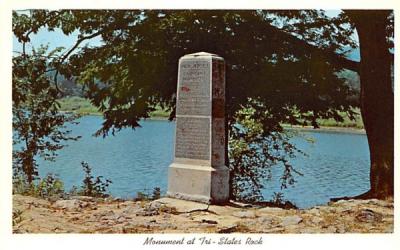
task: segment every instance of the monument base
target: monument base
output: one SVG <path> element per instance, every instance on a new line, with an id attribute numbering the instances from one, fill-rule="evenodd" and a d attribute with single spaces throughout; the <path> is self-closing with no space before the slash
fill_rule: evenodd
<path id="1" fill-rule="evenodd" d="M 210 204 L 215 204 L 227 202 L 229 199 L 229 169 L 225 166 L 216 167 L 208 166 L 177 163 L 172 163 L 169 167 L 169 175 L 167 196 L 175 198 L 200 202 Z"/>

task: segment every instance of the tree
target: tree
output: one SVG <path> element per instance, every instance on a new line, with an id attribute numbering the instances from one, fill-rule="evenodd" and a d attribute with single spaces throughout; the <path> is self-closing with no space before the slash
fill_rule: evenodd
<path id="1" fill-rule="evenodd" d="M 47 160 L 54 160 L 57 151 L 65 146 L 60 143 L 65 140 L 76 140 L 80 137 L 69 136 L 70 131 L 65 128 L 65 123 L 73 123 L 77 116 L 59 113 L 57 99 L 58 95 L 58 91 L 48 78 L 46 74 L 51 64 L 51 59 L 57 52 L 57 50 L 45 55 L 46 49 L 44 46 L 38 50 L 33 50 L 31 55 L 23 53 L 13 57 L 13 77 L 12 81 L 13 93 L 12 97 L 13 119 L 13 141 L 14 145 L 13 156 L 13 165 L 14 175 L 24 174 L 29 184 L 38 176 L 36 157 L 40 156 Z"/>
<path id="2" fill-rule="evenodd" d="M 50 30 L 60 28 L 66 35 L 74 31 L 79 31 L 78 39 L 75 45 L 56 60 L 55 64 L 61 74 L 75 79 L 87 88 L 86 96 L 104 113 L 104 124 L 97 134 L 105 136 L 125 127 L 138 127 L 140 118 L 146 118 L 153 109 L 158 105 L 171 111 L 171 120 L 174 116 L 178 58 L 186 54 L 201 51 L 212 52 L 224 57 L 227 63 L 227 127 L 236 140 L 240 140 L 244 133 L 235 133 L 234 125 L 240 118 L 240 111 L 250 105 L 254 110 L 260 138 L 277 140 L 280 149 L 287 147 L 287 137 L 276 136 L 283 133 L 282 123 L 297 125 L 311 125 L 318 127 L 317 118 L 333 118 L 339 121 L 343 119 L 339 112 L 346 112 L 352 118 L 354 114 L 352 108 L 358 104 L 348 98 L 354 92 L 337 73 L 348 66 L 355 66 L 344 58 L 344 49 L 355 45 L 350 38 L 351 30 L 342 27 L 342 19 L 329 19 L 322 11 L 309 10 L 303 11 L 182 11 L 178 10 L 130 11 L 111 10 L 103 11 L 77 10 L 50 11 L 34 10 L 29 15 L 14 13 L 13 27 L 14 33 L 20 41 L 29 41 L 29 34 L 34 33 L 41 27 L 46 27 Z M 268 150 L 255 157 L 271 157 L 267 165 L 281 163 L 287 171 L 286 157 L 279 160 Z M 103 43 L 97 47 L 79 47 L 83 42 L 99 35 Z M 246 178 L 252 176 L 258 184 L 265 175 L 254 174 L 257 169 L 252 169 Z M 234 170 L 242 164 L 231 164 Z M 247 171 L 239 171 L 243 175 L 247 175 Z"/>
<path id="3" fill-rule="evenodd" d="M 371 164 L 370 173 L 370 190 L 367 192 L 357 197 L 360 198 L 382 198 L 393 197 L 394 193 L 394 97 L 392 85 L 391 68 L 393 65 L 393 57 L 389 50 L 393 45 L 391 45 L 391 38 L 393 38 L 393 11 L 387 10 L 346 10 L 345 13 L 349 16 L 357 31 L 359 37 L 361 57 L 359 74 L 360 78 L 361 91 L 360 96 L 361 112 L 365 129 L 367 134 L 370 151 L 370 160 Z"/>
<path id="4" fill-rule="evenodd" d="M 393 55 L 388 51 L 394 48 L 393 40 L 394 34 L 394 15 L 392 10 L 346 10 L 331 21 L 337 24 L 334 27 L 346 29 L 351 33 L 346 34 L 350 36 L 355 28 L 359 38 L 359 46 L 361 54 L 361 62 L 359 63 L 344 60 L 336 55 L 331 53 L 325 54 L 325 58 L 333 63 L 339 63 L 345 68 L 358 73 L 360 77 L 360 84 L 361 90 L 360 95 L 361 113 L 366 131 L 370 150 L 370 190 L 363 194 L 350 198 L 384 198 L 393 197 L 394 189 L 394 111 L 393 78 L 392 72 L 393 64 Z M 294 29 L 290 23 L 288 27 L 284 27 L 285 32 L 293 33 Z M 299 45 L 304 44 L 304 41 L 300 41 L 293 37 L 291 42 Z M 290 13 L 285 12 L 283 15 L 290 18 L 292 17 Z M 349 197 L 333 198 L 332 200 L 336 200 Z"/>

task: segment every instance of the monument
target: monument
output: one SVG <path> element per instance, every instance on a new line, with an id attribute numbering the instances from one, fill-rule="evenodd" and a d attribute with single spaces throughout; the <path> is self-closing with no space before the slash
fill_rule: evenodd
<path id="1" fill-rule="evenodd" d="M 229 199 L 229 171 L 225 163 L 226 150 L 225 125 L 225 66 L 224 59 L 214 54 L 199 52 L 181 57 L 179 61 L 176 112 L 176 129 L 174 153 L 174 162 L 169 166 L 168 189 L 167 195 L 171 197 L 208 203 L 223 203 Z"/>

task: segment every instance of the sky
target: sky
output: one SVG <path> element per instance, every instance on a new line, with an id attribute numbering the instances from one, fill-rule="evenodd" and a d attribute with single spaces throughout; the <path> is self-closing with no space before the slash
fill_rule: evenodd
<path id="1" fill-rule="evenodd" d="M 49 51 L 50 51 L 58 47 L 63 47 L 66 49 L 70 48 L 73 46 L 77 39 L 79 32 L 76 31 L 71 34 L 67 36 L 63 34 L 63 33 L 60 29 L 56 29 L 53 31 L 48 31 L 44 28 L 41 28 L 37 34 L 31 35 L 31 43 L 27 44 L 26 47 L 27 50 L 31 50 L 32 46 L 36 48 L 43 44 L 49 46 Z M 86 45 L 93 46 L 97 46 L 101 44 L 101 37 L 97 37 L 82 43 L 80 47 L 84 47 Z M 22 44 L 18 42 L 15 36 L 13 36 L 13 52 L 22 52 Z M 326 10 L 326 14 L 331 17 L 337 16 L 342 10 Z M 357 49 L 348 56 L 354 60 L 359 61 L 359 50 Z M 358 40 L 358 38 L 355 34 L 355 39 Z"/>
<path id="2" fill-rule="evenodd" d="M 67 49 L 72 47 L 75 43 L 77 41 L 77 37 L 80 32 L 76 31 L 71 34 L 67 36 L 58 28 L 53 31 L 48 31 L 44 28 L 41 28 L 38 33 L 30 36 L 31 40 L 31 43 L 27 44 L 26 47 L 29 51 L 32 47 L 32 46 L 36 48 L 43 44 L 44 45 L 48 45 L 50 50 L 54 49 L 58 47 L 63 47 Z M 13 51 L 22 52 L 22 44 L 18 42 L 17 38 L 13 34 Z M 95 46 L 101 44 L 100 36 L 92 39 L 85 43 L 83 41 L 82 46 L 88 44 L 91 46 Z"/>

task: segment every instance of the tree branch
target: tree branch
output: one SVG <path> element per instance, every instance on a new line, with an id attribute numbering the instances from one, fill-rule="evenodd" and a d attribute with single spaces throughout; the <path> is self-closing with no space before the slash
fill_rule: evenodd
<path id="1" fill-rule="evenodd" d="M 305 47 L 306 48 L 312 51 L 321 52 L 323 52 L 323 55 L 328 59 L 330 63 L 335 64 L 347 69 L 354 71 L 358 73 L 359 71 L 359 62 L 347 59 L 341 56 L 334 52 L 323 51 L 323 50 L 315 46 L 310 44 L 305 41 L 298 38 L 290 34 L 285 31 L 278 28 L 272 25 L 269 25 L 269 28 L 273 30 L 279 34 L 282 37 L 289 41 L 295 46 Z"/>
<path id="2" fill-rule="evenodd" d="M 57 64 L 60 65 L 69 57 L 74 50 L 78 48 L 80 44 L 84 41 L 95 37 L 99 35 L 103 32 L 103 30 L 99 30 L 99 31 L 87 36 L 79 38 L 73 46 L 63 55 L 61 57 Z M 56 89 L 61 93 L 63 93 L 64 92 L 60 90 L 58 86 L 58 82 L 57 78 L 59 73 L 59 71 L 57 68 L 53 79 Z"/>

